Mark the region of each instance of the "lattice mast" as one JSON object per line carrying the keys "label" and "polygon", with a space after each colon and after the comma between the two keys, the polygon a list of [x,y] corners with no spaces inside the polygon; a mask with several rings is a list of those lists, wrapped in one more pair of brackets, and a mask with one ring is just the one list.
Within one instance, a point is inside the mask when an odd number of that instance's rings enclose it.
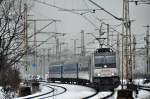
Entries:
{"label": "lattice mast", "polygon": [[150,65],[149,58],[149,28],[150,26],[148,24],[147,26],[143,26],[147,28],[146,35],[146,39],[145,37],[146,43],[146,62],[147,66],[146,67],[146,72],[145,70],[146,73],[144,74],[150,74],[150,69],[149,65],[150,67],[149,63]]}
{"label": "lattice mast", "polygon": [[28,42],[28,34],[27,30],[28,32],[27,25],[27,4],[25,2],[24,7],[24,41],[23,39],[24,43],[24,51],[25,53],[24,57],[25,71],[27,72],[28,71],[27,60],[27,56],[28,52],[27,54]]}
{"label": "lattice mast", "polygon": [[123,57],[124,57],[123,61],[124,59],[124,63],[123,65],[125,66],[123,66],[125,70],[125,77],[127,81],[132,81],[132,59],[131,44],[131,24],[129,12],[129,1],[127,0],[123,0],[123,43],[122,41],[124,48],[123,52],[124,50],[123,54],[124,53]]}

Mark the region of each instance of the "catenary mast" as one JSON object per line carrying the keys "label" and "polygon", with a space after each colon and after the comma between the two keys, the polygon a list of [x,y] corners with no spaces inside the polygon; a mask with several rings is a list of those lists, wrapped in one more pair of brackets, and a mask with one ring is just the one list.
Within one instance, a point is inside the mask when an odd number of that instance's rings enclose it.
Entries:
{"label": "catenary mast", "polygon": [[127,0],[123,0],[123,31],[122,29],[123,35],[123,42],[122,42],[124,47],[123,51],[124,53],[123,58],[124,56],[123,61],[124,59],[123,67],[125,67],[125,77],[127,81],[128,83],[128,81],[132,81],[132,60],[131,45],[131,24],[129,12],[129,1]]}

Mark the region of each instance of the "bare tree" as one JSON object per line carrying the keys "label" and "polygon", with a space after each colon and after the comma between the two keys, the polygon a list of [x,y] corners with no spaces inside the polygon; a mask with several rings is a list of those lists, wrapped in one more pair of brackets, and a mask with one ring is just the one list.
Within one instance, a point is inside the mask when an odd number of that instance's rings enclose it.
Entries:
{"label": "bare tree", "polygon": [[19,73],[17,69],[16,63],[20,62],[19,61],[23,56],[25,52],[24,47],[24,29],[25,31],[24,24],[24,8],[23,1],[21,0],[1,0],[0,3],[0,86],[2,86],[5,90],[7,92],[8,85],[11,88],[15,89],[18,88],[20,82]]}

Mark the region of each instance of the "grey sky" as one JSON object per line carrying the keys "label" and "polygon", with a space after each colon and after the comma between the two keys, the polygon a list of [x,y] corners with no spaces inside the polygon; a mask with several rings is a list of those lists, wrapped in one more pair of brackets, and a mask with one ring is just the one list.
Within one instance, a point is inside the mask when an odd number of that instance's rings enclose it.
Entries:
{"label": "grey sky", "polygon": [[[35,2],[34,4],[35,4],[30,13],[34,14],[34,18],[47,18],[60,19],[61,21],[61,22],[57,24],[57,31],[60,32],[64,32],[68,33],[67,36],[62,39],[64,41],[69,42],[69,46],[70,45],[74,43],[69,39],[75,38],[79,38],[80,40],[80,31],[83,30],[86,32],[94,32],[96,36],[97,34],[98,36],[98,31],[95,30],[95,27],[86,20],[80,15],[75,14],[68,12],[61,11],[58,9],[53,7],[47,6],[43,4]],[[137,6],[133,3],[131,3],[130,6],[130,11],[131,19],[136,20],[132,25],[132,32],[135,34],[141,34],[143,35],[137,38],[140,39],[144,39],[141,37],[144,37],[145,33],[145,28],[141,27],[144,25],[150,24],[150,19],[149,21],[150,15],[150,5],[137,5]],[[94,8],[97,9],[97,7],[95,6],[87,0],[39,0],[53,5],[68,9],[90,9]],[[115,15],[119,17],[123,16],[122,15],[122,1],[124,0],[92,0],[94,1]],[[109,15],[102,11],[99,10],[95,12],[97,13],[88,13],[84,15],[90,19],[98,28],[100,25],[99,21],[94,18],[93,16],[104,19],[105,22],[110,24],[111,25],[115,25],[120,24],[120,22],[116,20]],[[93,37],[87,35],[85,36],[86,42],[92,41]],[[47,31],[55,31],[55,25],[51,25]],[[41,27],[39,26],[43,23],[39,23],[38,26]],[[121,30],[121,27],[118,29],[116,30]],[[80,44],[79,42],[78,45]]]}

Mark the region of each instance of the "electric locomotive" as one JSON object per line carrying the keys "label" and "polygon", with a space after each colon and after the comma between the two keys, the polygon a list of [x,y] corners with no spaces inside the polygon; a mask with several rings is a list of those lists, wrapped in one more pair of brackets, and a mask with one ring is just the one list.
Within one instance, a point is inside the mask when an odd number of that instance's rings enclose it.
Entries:
{"label": "electric locomotive", "polygon": [[116,53],[112,50],[109,48],[99,48],[101,49],[97,49],[94,53],[93,58],[94,69],[93,70],[94,73],[93,76],[94,74],[93,79],[93,83],[97,89],[98,88],[100,90],[112,90],[117,87],[120,83],[120,80],[118,74],[118,70],[116,64]]}

